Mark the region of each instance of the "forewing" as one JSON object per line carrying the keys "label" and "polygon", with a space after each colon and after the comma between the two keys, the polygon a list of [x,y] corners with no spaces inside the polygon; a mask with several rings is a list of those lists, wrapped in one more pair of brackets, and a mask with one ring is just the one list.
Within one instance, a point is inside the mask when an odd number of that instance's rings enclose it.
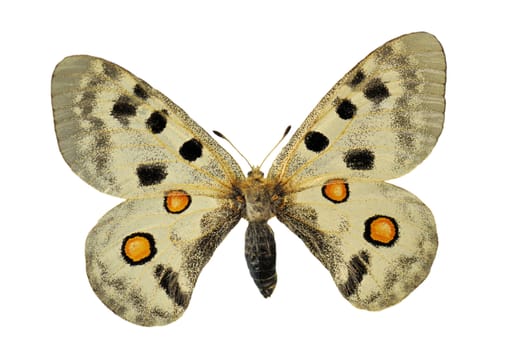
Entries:
{"label": "forewing", "polygon": [[281,183],[290,183],[295,189],[310,186],[312,180],[323,180],[331,178],[336,174],[354,179],[364,179],[381,180],[394,178],[405,174],[421,162],[431,151],[441,132],[444,118],[445,60],[441,44],[430,34],[421,32],[402,36],[387,43],[373,52],[348,73],[330,90],[297,131],[275,161],[269,172],[269,177]]}
{"label": "forewing", "polygon": [[196,195],[190,195],[181,190],[171,192],[166,198],[158,198],[127,200],[107,213],[90,232],[86,242],[86,258],[88,278],[94,291],[105,305],[118,315],[131,322],[145,326],[163,325],[174,321],[180,317],[187,307],[198,276],[217,246],[239,220],[241,216],[239,208],[231,201]]}
{"label": "forewing", "polygon": [[91,185],[103,192],[125,198],[136,198],[152,193],[159,193],[182,186],[207,194],[221,196],[229,191],[232,183],[244,177],[241,170],[233,158],[180,108],[159,92],[143,81],[117,65],[99,58],[87,56],[70,56],[59,63],[55,69],[52,80],[52,100],[57,138],[63,156],[74,172]]}
{"label": "forewing", "polygon": [[356,307],[371,310],[379,310],[395,304],[402,300],[426,278],[433,262],[438,244],[435,225],[432,213],[421,201],[412,194],[391,184],[379,182],[375,183],[351,182],[344,179],[337,179],[329,182],[323,186],[314,186],[286,197],[276,217],[302,239],[311,251],[330,272],[341,293]]}

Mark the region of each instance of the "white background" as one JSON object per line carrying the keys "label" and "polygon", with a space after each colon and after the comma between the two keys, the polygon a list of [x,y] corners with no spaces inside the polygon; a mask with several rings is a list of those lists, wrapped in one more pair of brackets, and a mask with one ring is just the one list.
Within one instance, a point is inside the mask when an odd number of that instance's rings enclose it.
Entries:
{"label": "white background", "polygon": [[[523,348],[524,302],[524,197],[522,168],[524,145],[524,38],[523,11],[514,2],[378,1],[266,1],[257,3],[246,1],[165,1],[85,1],[6,1],[0,5],[1,201],[0,348],[101,349],[105,348],[232,349],[375,349],[434,349],[489,347],[502,349]],[[434,211],[441,243],[430,277],[402,303],[377,314],[356,309],[341,297],[329,274],[294,235],[276,221],[272,221],[277,240],[279,284],[272,298],[263,300],[250,278],[243,255],[245,221],[232,231],[201,274],[187,312],[176,322],[165,327],[143,328],[124,321],[107,309],[91,290],[84,271],[84,239],[100,217],[121,200],[98,193],[69,170],[56,145],[50,99],[50,79],[55,64],[69,54],[89,54],[102,57],[122,65],[170,97],[207,130],[221,130],[254,164],[259,162],[290,123],[296,129],[319,100],[338,79],[377,46],[401,34],[422,30],[435,34],[443,44],[448,60],[447,107],[444,131],[434,151],[419,168],[395,182],[418,196]]]}

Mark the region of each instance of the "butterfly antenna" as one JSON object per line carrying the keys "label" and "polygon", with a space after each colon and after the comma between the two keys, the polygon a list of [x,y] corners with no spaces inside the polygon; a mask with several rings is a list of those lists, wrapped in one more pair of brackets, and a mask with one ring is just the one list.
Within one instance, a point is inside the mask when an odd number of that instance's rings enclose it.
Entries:
{"label": "butterfly antenna", "polygon": [[248,164],[250,167],[251,168],[253,169],[253,167],[248,160],[234,145],[227,137],[220,132],[215,130],[213,130],[213,132],[214,134],[228,142],[238,153]]}
{"label": "butterfly antenna", "polygon": [[278,145],[282,142],[289,132],[291,128],[291,125],[289,125],[285,130],[282,137],[281,138],[270,151],[263,160],[260,164],[259,167],[262,167],[263,164],[267,159],[272,152],[276,149]]}

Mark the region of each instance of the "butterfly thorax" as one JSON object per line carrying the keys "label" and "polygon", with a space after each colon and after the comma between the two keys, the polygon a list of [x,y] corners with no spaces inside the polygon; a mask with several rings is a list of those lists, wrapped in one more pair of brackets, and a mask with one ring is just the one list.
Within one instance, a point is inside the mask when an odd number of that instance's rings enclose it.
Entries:
{"label": "butterfly thorax", "polygon": [[245,207],[244,218],[250,222],[266,222],[275,215],[272,210],[272,186],[270,182],[264,178],[264,174],[257,168],[255,168],[249,172],[246,180],[242,183],[240,187],[245,203]]}

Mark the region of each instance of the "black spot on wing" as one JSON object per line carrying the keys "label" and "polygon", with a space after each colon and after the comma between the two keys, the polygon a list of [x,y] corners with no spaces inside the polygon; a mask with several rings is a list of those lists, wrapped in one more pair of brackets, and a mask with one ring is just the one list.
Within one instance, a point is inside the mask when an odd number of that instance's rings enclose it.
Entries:
{"label": "black spot on wing", "polygon": [[137,167],[136,172],[141,186],[148,186],[155,185],[161,183],[165,179],[167,175],[166,166],[162,164],[144,164]]}
{"label": "black spot on wing", "polygon": [[351,87],[355,87],[361,83],[364,80],[365,76],[362,70],[359,70],[352,79],[349,84]]}
{"label": "black spot on wing", "polygon": [[336,110],[336,112],[341,119],[346,120],[351,119],[354,115],[357,109],[355,105],[349,100],[347,99],[343,99],[339,104]]}
{"label": "black spot on wing", "polygon": [[179,150],[179,154],[186,160],[190,161],[194,161],[202,156],[202,145],[198,140],[194,139],[190,139],[190,140],[185,142],[180,148]]}
{"label": "black spot on wing", "polygon": [[146,124],[148,128],[152,133],[157,134],[161,133],[165,128],[167,123],[167,120],[166,115],[167,111],[163,110],[164,111],[156,111],[152,113],[151,113],[150,117],[146,120]]}
{"label": "black spot on wing", "polygon": [[172,299],[174,303],[184,308],[188,307],[190,296],[182,291],[178,279],[178,273],[174,271],[171,267],[166,267],[162,265],[157,265],[154,270],[154,274],[162,288],[170,299]]}
{"label": "black spot on wing", "polygon": [[351,150],[346,153],[344,157],[344,161],[347,167],[354,170],[369,170],[373,169],[374,165],[375,156],[373,152],[369,150],[365,149],[359,149],[355,150]]}
{"label": "black spot on wing", "polygon": [[143,87],[138,84],[136,84],[133,90],[134,94],[138,97],[145,100],[146,99],[149,97],[147,93]]}
{"label": "black spot on wing", "polygon": [[121,96],[115,103],[112,108],[111,115],[116,119],[124,126],[129,126],[129,118],[136,115],[136,108],[131,102],[129,97],[125,96]]}
{"label": "black spot on wing", "polygon": [[319,132],[315,131],[311,131],[306,134],[306,135],[304,140],[306,148],[314,152],[318,153],[322,151],[327,147],[329,143],[329,139],[323,134]]}
{"label": "black spot on wing", "polygon": [[386,86],[381,80],[376,78],[370,81],[367,85],[364,91],[365,97],[371,101],[377,104],[381,103],[382,101],[390,96],[389,90]]}

